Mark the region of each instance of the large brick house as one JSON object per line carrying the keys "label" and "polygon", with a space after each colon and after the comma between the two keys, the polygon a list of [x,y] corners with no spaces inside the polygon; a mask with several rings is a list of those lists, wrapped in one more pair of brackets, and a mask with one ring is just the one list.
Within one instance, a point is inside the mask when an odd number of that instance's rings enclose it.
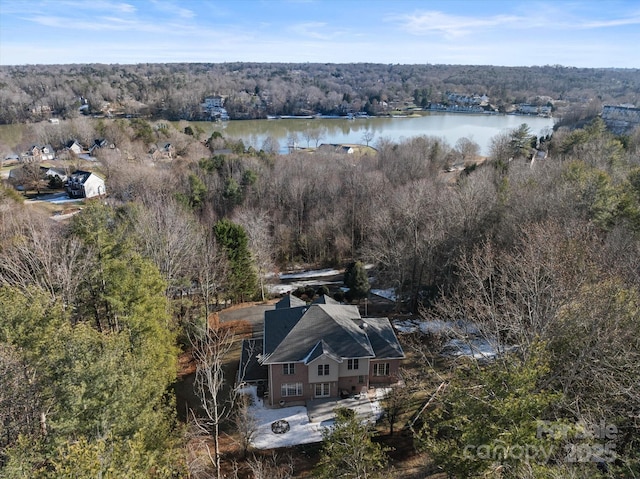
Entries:
{"label": "large brick house", "polygon": [[[276,304],[276,309],[265,312],[264,325],[264,337],[261,344],[257,340],[245,342],[240,371],[261,371],[258,375],[243,379],[260,382],[260,376],[266,375],[264,389],[270,405],[301,404],[308,400],[320,398],[335,398],[357,393],[370,387],[387,385],[396,382],[400,362],[405,356],[388,318],[362,318],[357,306],[341,304],[325,296],[309,305],[295,297],[288,296]],[[244,367],[250,360],[251,355],[255,357],[254,364],[257,368]]]}

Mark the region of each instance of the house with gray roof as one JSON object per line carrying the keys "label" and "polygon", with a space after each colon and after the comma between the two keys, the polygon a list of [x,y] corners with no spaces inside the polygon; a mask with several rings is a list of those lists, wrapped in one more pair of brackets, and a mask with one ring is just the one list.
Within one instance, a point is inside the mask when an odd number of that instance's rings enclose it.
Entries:
{"label": "house with gray roof", "polygon": [[397,381],[398,369],[404,353],[388,318],[362,318],[357,306],[341,304],[326,296],[309,305],[298,299],[289,296],[280,301],[274,310],[266,310],[264,320],[264,335],[257,362],[266,374],[268,402],[272,405],[303,404],[308,400],[323,398],[337,398],[359,393],[371,387],[388,385]]}
{"label": "house with gray roof", "polygon": [[90,198],[104,195],[106,194],[105,183],[103,179],[94,173],[87,171],[77,170],[67,177],[65,188],[70,198]]}

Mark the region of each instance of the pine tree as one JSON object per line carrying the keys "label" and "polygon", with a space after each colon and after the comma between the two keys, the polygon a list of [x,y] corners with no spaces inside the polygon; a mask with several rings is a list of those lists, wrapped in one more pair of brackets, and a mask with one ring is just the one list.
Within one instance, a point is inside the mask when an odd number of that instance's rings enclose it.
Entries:
{"label": "pine tree", "polygon": [[215,234],[226,255],[229,262],[229,271],[226,286],[226,291],[229,298],[235,302],[241,302],[249,300],[257,296],[258,288],[258,283],[255,269],[248,245],[248,237],[243,227],[226,219],[217,222],[214,228]]}
{"label": "pine tree", "polygon": [[352,479],[371,479],[385,469],[388,461],[385,449],[380,444],[373,442],[373,431],[355,415],[354,411],[344,408],[337,408],[335,425],[324,433],[321,457],[318,464],[316,477],[323,479],[333,479],[337,478]]}
{"label": "pine tree", "polygon": [[345,271],[344,278],[344,283],[349,289],[348,296],[354,299],[359,299],[367,297],[370,289],[370,285],[365,267],[359,260],[348,265]]}

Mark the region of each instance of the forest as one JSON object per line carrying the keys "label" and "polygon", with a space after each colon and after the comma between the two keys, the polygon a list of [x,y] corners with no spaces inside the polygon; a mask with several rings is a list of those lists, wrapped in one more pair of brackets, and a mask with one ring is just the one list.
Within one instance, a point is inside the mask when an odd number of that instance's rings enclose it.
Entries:
{"label": "forest", "polygon": [[140,116],[153,119],[184,120],[199,119],[202,114],[200,106],[206,97],[222,96],[231,119],[264,118],[268,115],[341,114],[364,112],[374,115],[411,104],[421,108],[432,104],[448,104],[448,92],[463,95],[487,95],[493,107],[502,112],[519,103],[546,105],[552,99],[560,109],[569,104],[590,105],[599,110],[603,104],[639,104],[640,76],[636,69],[584,69],[556,66],[515,67],[444,65],[324,64],[232,63],[214,64],[168,64],[108,65],[103,64],[0,66],[0,124],[38,121],[53,116],[68,119],[81,115]]}
{"label": "forest", "polygon": [[[478,146],[468,138],[451,145],[439,138],[421,136],[394,143],[380,138],[372,151],[358,155],[297,151],[282,156],[267,148],[256,150],[216,132],[207,139],[187,122],[163,123],[143,118],[93,119],[72,115],[54,128],[46,122],[29,124],[21,142],[57,143],[70,138],[106,138],[118,147],[98,150],[98,170],[106,179],[108,198],[87,203],[67,221],[55,222],[6,183],[0,190],[0,474],[6,478],[113,477],[239,477],[256,478],[335,477],[334,462],[364,466],[342,472],[344,477],[577,478],[640,476],[640,371],[640,130],[614,136],[596,115],[537,139],[525,124],[494,137],[488,158],[478,159]],[[492,361],[441,357],[442,337],[415,334],[402,338],[409,357],[400,388],[386,400],[387,421],[370,430],[343,414],[315,457],[313,470],[298,471],[288,455],[261,456],[247,444],[244,454],[226,454],[218,440],[227,436],[242,444],[242,401],[228,402],[229,378],[222,367],[233,343],[233,331],[209,319],[221,305],[264,300],[268,274],[297,266],[342,268],[355,261],[374,266],[376,287],[395,290],[394,314],[446,321],[472,320],[502,353]],[[57,90],[63,106],[69,94],[115,100],[125,85],[132,97],[149,106],[160,91],[201,101],[201,95],[244,84],[248,96],[276,88],[279,65],[244,67],[236,78],[233,65],[216,66],[219,76],[197,66],[76,66],[3,68],[2,111],[18,115],[3,121],[23,121],[24,106]],[[472,67],[328,66],[313,66],[333,78],[362,79],[360,90],[340,93],[364,100],[371,77],[383,75],[384,93],[398,97],[417,88],[416,75],[434,75],[434,83],[459,85],[478,75],[465,89],[481,92],[491,69],[482,76]],[[566,79],[566,94],[586,95],[592,86],[604,100],[634,101],[631,72],[588,71],[590,80],[575,86],[563,68],[511,69],[512,78],[493,82],[510,95],[547,94],[545,78]],[[186,351],[207,367],[198,369],[196,386],[202,405],[190,418],[178,418],[175,393],[179,357]],[[391,450],[401,438],[408,438],[419,462],[415,476],[403,475],[401,462]],[[486,454],[471,445],[512,452],[525,446],[554,452],[544,460],[526,461],[516,454]],[[176,148],[176,157],[157,162],[147,154],[151,144],[170,141]],[[362,439],[341,449],[328,447],[342,437]],[[286,75],[304,78],[310,66],[300,65],[300,71],[282,67]],[[194,458],[192,446],[199,440],[209,453]],[[164,77],[170,88],[148,86]],[[463,162],[463,171],[447,171],[452,164]],[[604,422],[608,437],[593,433]],[[191,90],[200,75],[210,80]],[[71,154],[69,168],[82,164]],[[323,75],[313,75],[321,91]]]}

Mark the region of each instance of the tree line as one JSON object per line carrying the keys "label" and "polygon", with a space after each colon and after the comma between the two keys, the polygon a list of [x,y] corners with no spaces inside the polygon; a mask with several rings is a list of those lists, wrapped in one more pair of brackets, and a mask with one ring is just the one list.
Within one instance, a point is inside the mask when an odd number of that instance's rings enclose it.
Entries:
{"label": "tree line", "polygon": [[107,65],[103,64],[0,66],[0,123],[14,123],[39,121],[53,116],[69,119],[81,114],[148,117],[154,119],[191,120],[203,117],[200,105],[206,97],[221,96],[232,119],[264,118],[268,115],[323,114],[344,114],[364,111],[372,115],[411,105],[419,107],[448,103],[448,93],[467,95],[487,95],[492,105],[502,111],[515,103],[547,104],[551,98],[561,109],[569,105],[638,103],[638,71],[631,69],[586,69],[555,66],[513,67],[445,65],[326,64],[230,63],[214,64],[179,63],[167,64]]}

